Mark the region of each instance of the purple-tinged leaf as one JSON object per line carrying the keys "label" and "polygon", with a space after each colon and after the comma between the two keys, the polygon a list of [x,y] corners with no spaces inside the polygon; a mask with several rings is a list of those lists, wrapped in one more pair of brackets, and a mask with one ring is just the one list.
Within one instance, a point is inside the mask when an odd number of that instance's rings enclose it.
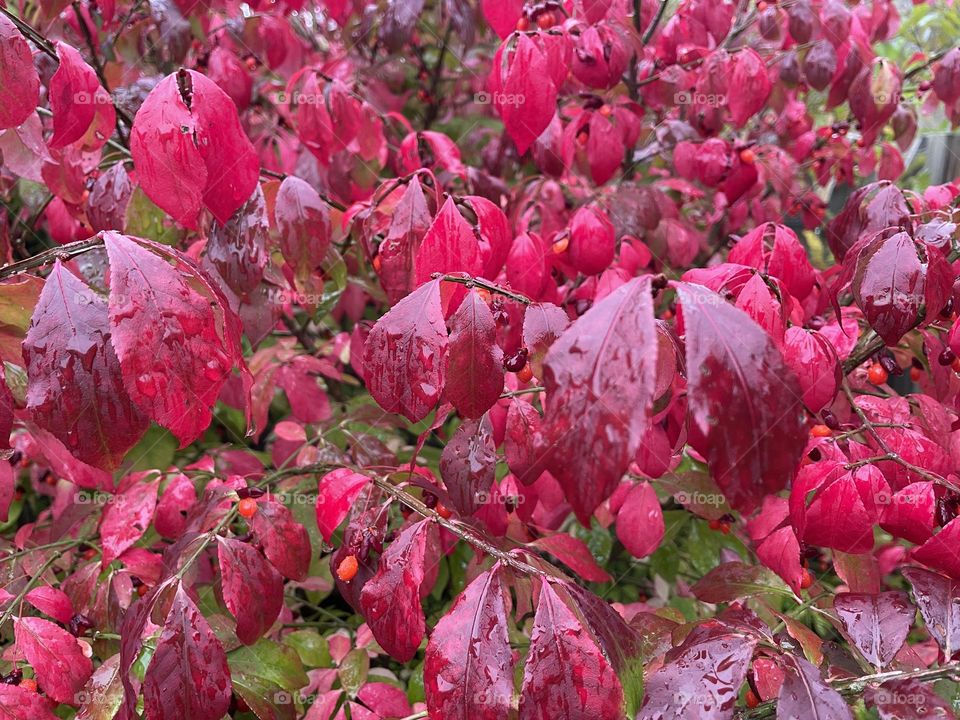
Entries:
{"label": "purple-tinged leaf", "polygon": [[581,522],[588,525],[595,508],[610,495],[636,454],[648,425],[656,381],[657,342],[649,277],[641,277],[624,284],[594,306],[563,333],[550,349],[545,360],[544,383],[547,389],[547,412],[544,432],[551,447],[548,463],[549,470],[560,483]]}
{"label": "purple-tinged leaf", "polygon": [[777,700],[777,720],[809,720],[814,717],[820,720],[852,720],[852,713],[841,695],[824,682],[817,668],[802,658],[792,655],[784,655],[785,678]]}
{"label": "purple-tinged leaf", "polygon": [[901,572],[912,586],[913,596],[924,620],[927,630],[939,645],[944,655],[948,660],[952,660],[960,650],[960,581],[917,567],[906,567]]}
{"label": "purple-tinged leaf", "polygon": [[478,420],[468,420],[462,423],[444,448],[440,459],[439,470],[454,507],[463,515],[467,516],[472,514],[490,499],[490,490],[495,478],[497,456],[492,426],[489,417],[485,416]]}
{"label": "purple-tinged leaf", "polygon": [[308,533],[305,527],[295,520],[290,510],[278,502],[263,499],[259,501],[257,511],[248,521],[251,530],[262,545],[265,556],[283,576],[298,581],[306,578],[311,559],[311,547]]}
{"label": "purple-tinged leaf", "polygon": [[503,351],[497,343],[497,329],[491,310],[478,292],[470,291],[451,319],[446,374],[446,397],[464,418],[478,418],[495,404],[504,388]]}
{"label": "purple-tinged leaf", "polygon": [[234,539],[220,538],[218,544],[218,557],[221,570],[224,603],[237,620],[236,632],[240,641],[247,645],[255,643],[275,622],[283,606],[283,578],[252,545]]}
{"label": "purple-tinged leaf", "polygon": [[427,708],[431,715],[449,720],[507,720],[514,695],[513,678],[513,660],[507,624],[510,607],[509,595],[501,585],[498,565],[472,581],[431,633],[424,662],[424,676]]}
{"label": "purple-tinged leaf", "polygon": [[532,485],[546,469],[548,449],[542,430],[543,421],[539,412],[533,405],[521,398],[513,398],[507,412],[504,442],[504,450],[507,466],[520,482],[526,485]]}
{"label": "purple-tinged leaf", "polygon": [[890,680],[875,688],[869,686],[865,692],[866,707],[877,709],[880,720],[953,720],[955,716],[952,706],[935,692],[931,687],[920,680],[908,679],[904,680]]}
{"label": "purple-tinged leaf", "polygon": [[365,343],[363,363],[368,389],[376,401],[388,412],[398,412],[413,422],[418,422],[428,415],[437,403],[443,391],[446,378],[446,355],[448,351],[448,339],[441,302],[440,280],[436,280],[423,285],[402,300],[381,318],[370,332]]}
{"label": "purple-tinged leaf", "polygon": [[915,616],[915,608],[911,605],[906,592],[890,591],[872,595],[861,593],[838,593],[834,599],[834,607],[848,635],[865,659],[879,669],[888,665],[894,658],[906,639]]}
{"label": "purple-tinged leaf", "polygon": [[799,383],[769,336],[742,311],[729,305],[717,294],[701,286],[681,282],[676,288],[681,305],[686,347],[691,444],[707,458],[712,475],[732,506],[744,512],[756,509],[764,495],[777,492],[789,484],[796,470],[807,439]]}
{"label": "purple-tinged leaf", "polygon": [[73,705],[77,704],[77,694],[83,688],[93,671],[92,662],[84,653],[80,641],[65,630],[47,620],[35,617],[21,617],[14,620],[15,638],[18,647],[35,671],[38,684],[49,697],[58,702]]}

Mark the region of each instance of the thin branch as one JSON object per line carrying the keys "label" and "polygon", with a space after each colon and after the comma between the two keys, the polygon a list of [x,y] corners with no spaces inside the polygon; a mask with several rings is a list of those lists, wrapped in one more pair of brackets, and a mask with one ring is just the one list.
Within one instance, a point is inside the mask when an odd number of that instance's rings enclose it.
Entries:
{"label": "thin branch", "polygon": [[0,5],[0,12],[11,20],[24,36],[31,40],[40,50],[55,60],[59,61],[59,57],[52,43],[51,43],[31,26],[15,15],[6,8]]}
{"label": "thin branch", "polygon": [[461,275],[456,275],[437,273],[433,273],[432,278],[464,285],[469,288],[476,287],[484,289],[493,294],[498,294],[525,305],[530,305],[535,304],[533,300],[526,296],[506,289],[486,280],[475,278],[465,273]]}
{"label": "thin branch", "polygon": [[88,251],[103,244],[102,238],[96,236],[85,240],[70,243],[44,251],[24,260],[4,266],[0,270],[0,280],[15,276],[34,269],[53,263],[58,260],[64,261]]}

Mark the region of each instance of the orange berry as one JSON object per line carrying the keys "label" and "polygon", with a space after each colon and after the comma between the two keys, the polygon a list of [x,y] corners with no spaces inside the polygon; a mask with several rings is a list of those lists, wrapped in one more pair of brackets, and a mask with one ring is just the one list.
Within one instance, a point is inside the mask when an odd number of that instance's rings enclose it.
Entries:
{"label": "orange berry", "polygon": [[522,382],[526,383],[533,379],[533,373],[532,369],[527,362],[521,370],[516,373],[517,378]]}
{"label": "orange berry", "polygon": [[489,304],[492,297],[490,292],[484,288],[477,288],[477,292],[480,297],[484,303]]}
{"label": "orange berry", "polygon": [[136,591],[139,597],[146,595],[149,590],[145,584],[142,584],[137,587]]}
{"label": "orange berry", "polygon": [[241,516],[247,519],[251,518],[257,511],[257,502],[252,498],[244,498],[238,502],[238,511]]}
{"label": "orange berry", "polygon": [[917,382],[921,379],[923,374],[920,368],[915,367],[911,367],[910,373],[910,377],[912,381]]}
{"label": "orange berry", "polygon": [[372,266],[374,270],[377,274],[380,274],[382,265],[382,261],[380,255],[378,254],[373,257]]}
{"label": "orange berry", "polygon": [[556,20],[554,13],[551,11],[547,11],[540,14],[537,19],[538,28],[545,30],[551,27],[555,24]]}
{"label": "orange berry", "polygon": [[672,319],[674,315],[672,310],[668,308],[662,313],[661,318],[664,320],[668,320]]}
{"label": "orange berry", "polygon": [[748,689],[745,696],[745,703],[747,708],[751,709],[756,708],[760,704],[760,700],[758,696],[754,693],[752,689]]}
{"label": "orange berry", "polygon": [[767,9],[767,3],[763,0],[759,0],[761,1],[757,3],[757,8],[758,12],[762,13],[763,12]]}
{"label": "orange berry", "polygon": [[350,582],[357,574],[359,566],[358,561],[355,555],[348,555],[338,565],[336,573],[339,579],[343,582]]}
{"label": "orange berry", "polygon": [[600,107],[598,111],[602,116],[609,118],[613,113],[612,109],[609,105],[605,104]]}
{"label": "orange berry", "polygon": [[951,366],[954,371],[960,373],[960,357],[957,357],[952,361]]}
{"label": "orange berry", "polygon": [[552,248],[553,253],[558,255],[564,253],[567,249],[569,245],[569,235],[563,235],[552,244]]}
{"label": "orange berry", "polygon": [[868,378],[871,383],[875,385],[881,385],[887,382],[888,378],[888,372],[884,369],[880,363],[875,363],[868,369]]}
{"label": "orange berry", "polygon": [[436,513],[441,517],[445,519],[449,519],[452,515],[452,512],[445,506],[441,503],[438,502],[435,508]]}
{"label": "orange berry", "polygon": [[34,679],[26,678],[21,680],[19,687],[36,693],[38,688],[37,683]]}
{"label": "orange berry", "polygon": [[725,522],[721,522],[719,530],[722,534],[726,535],[730,533],[731,529],[730,525]]}
{"label": "orange berry", "polygon": [[530,25],[529,19],[526,17],[521,17],[517,22],[516,26],[516,30],[520,32],[525,32],[529,29]]}
{"label": "orange berry", "polygon": [[823,424],[815,424],[810,430],[810,434],[817,438],[830,437],[832,434],[832,430],[827,426]]}
{"label": "orange berry", "polygon": [[745,164],[754,164],[756,157],[755,153],[751,148],[747,148],[740,151],[739,156],[740,160]]}
{"label": "orange berry", "polygon": [[585,132],[581,131],[581,132],[577,134],[576,138],[578,145],[582,147],[586,145],[589,139],[589,134]]}
{"label": "orange berry", "polygon": [[808,570],[804,569],[800,585],[802,589],[806,589],[812,586],[814,582],[814,578]]}

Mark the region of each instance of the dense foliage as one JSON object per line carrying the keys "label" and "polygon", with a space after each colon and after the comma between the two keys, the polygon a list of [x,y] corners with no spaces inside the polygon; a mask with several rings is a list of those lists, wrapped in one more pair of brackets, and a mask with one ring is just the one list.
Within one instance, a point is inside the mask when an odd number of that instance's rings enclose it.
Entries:
{"label": "dense foliage", "polygon": [[960,705],[960,375],[958,184],[930,184],[921,139],[960,120],[960,10],[941,3],[902,5],[886,0],[379,0],[13,0],[0,10],[0,518],[0,718],[11,719],[509,720],[953,718]]}

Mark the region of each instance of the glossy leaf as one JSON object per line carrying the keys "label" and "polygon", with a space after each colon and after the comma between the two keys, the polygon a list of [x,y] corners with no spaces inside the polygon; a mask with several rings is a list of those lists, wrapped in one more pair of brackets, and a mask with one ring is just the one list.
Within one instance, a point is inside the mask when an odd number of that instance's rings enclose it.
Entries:
{"label": "glossy leaf", "polygon": [[0,94],[5,99],[0,108],[0,130],[20,126],[35,110],[39,102],[39,77],[33,62],[30,46],[13,23],[5,16],[0,16],[0,84]]}
{"label": "glossy leaf", "polygon": [[892,661],[906,639],[915,615],[915,610],[904,592],[892,591],[872,595],[853,593],[840,593],[834,599],[834,606],[847,633],[868,662],[880,668],[884,667]]}
{"label": "glossy leaf", "polygon": [[60,703],[77,704],[76,697],[94,671],[91,661],[84,653],[79,641],[73,636],[50,621],[34,617],[20,617],[15,620],[14,627],[17,646],[36,673],[38,683],[49,697]]}
{"label": "glossy leaf", "polygon": [[496,340],[496,327],[492,313],[483,298],[475,291],[470,291],[451,319],[446,375],[446,397],[464,418],[478,418],[497,401],[504,388],[503,353]]}
{"label": "glossy leaf", "polygon": [[842,696],[823,681],[818,669],[802,658],[792,655],[784,655],[785,678],[777,700],[777,720],[803,720],[813,717],[817,717],[823,720],[852,720],[853,716]]}
{"label": "glossy leaf", "polygon": [[237,620],[237,636],[246,646],[255,643],[275,622],[283,606],[283,579],[270,563],[251,545],[237,540],[220,538],[218,545],[218,556],[222,577],[224,603]]}

